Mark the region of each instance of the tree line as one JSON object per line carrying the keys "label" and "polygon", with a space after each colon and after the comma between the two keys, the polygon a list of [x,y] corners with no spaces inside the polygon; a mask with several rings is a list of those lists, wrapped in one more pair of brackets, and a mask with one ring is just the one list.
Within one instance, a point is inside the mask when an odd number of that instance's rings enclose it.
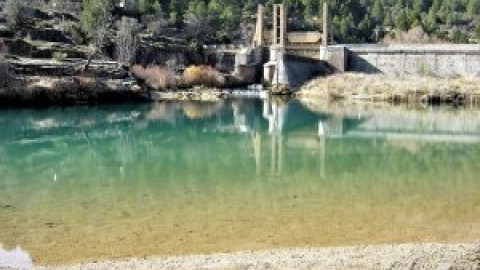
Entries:
{"label": "tree line", "polygon": [[[285,0],[284,2],[288,7],[291,27],[295,29],[322,29],[322,7],[324,1],[329,2],[331,13],[331,19],[334,37],[337,42],[377,42],[385,36],[415,28],[420,28],[428,34],[434,36],[443,41],[458,42],[473,42],[480,37],[480,0]],[[152,14],[155,18],[154,22],[149,21],[151,28],[158,31],[167,27],[174,27],[187,33],[203,42],[210,40],[223,41],[241,39],[248,26],[252,24],[252,17],[255,13],[258,4],[265,4],[268,16],[273,4],[281,1],[269,0],[249,0],[245,1],[231,0],[125,0],[128,7],[147,17]],[[85,20],[96,17],[91,14],[99,11],[95,3],[114,0],[83,0]]]}
{"label": "tree line", "polygon": [[[330,6],[332,27],[334,40],[339,43],[370,42],[380,41],[385,37],[391,37],[401,32],[406,32],[411,29],[419,29],[441,41],[461,43],[476,42],[480,37],[480,0],[283,0],[247,0],[243,1],[233,0],[50,0],[49,2],[57,2],[57,6],[66,6],[65,3],[74,3],[81,7],[82,29],[87,36],[101,38],[108,36],[106,28],[114,26],[112,13],[120,3],[124,1],[124,7],[135,13],[138,25],[157,35],[179,35],[199,44],[223,42],[247,42],[251,37],[255,20],[254,16],[258,3],[266,6],[267,24],[274,3],[284,2],[288,7],[290,29],[299,30],[322,30],[323,3],[327,2]],[[4,9],[15,16],[9,16],[14,19],[20,14],[18,6],[23,2],[30,2],[21,0],[7,0]],[[93,33],[100,31],[100,36]]]}

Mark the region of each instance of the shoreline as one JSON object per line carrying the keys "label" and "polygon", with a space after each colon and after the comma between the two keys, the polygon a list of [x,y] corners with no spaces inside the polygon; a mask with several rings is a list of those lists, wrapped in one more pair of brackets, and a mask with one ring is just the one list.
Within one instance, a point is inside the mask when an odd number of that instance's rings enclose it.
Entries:
{"label": "shoreline", "polygon": [[107,260],[100,262],[79,264],[68,266],[39,266],[28,269],[41,270],[78,270],[97,269],[101,270],[114,269],[177,269],[181,270],[208,269],[214,270],[219,269],[345,269],[446,269],[480,269],[480,244],[465,244],[412,243],[408,244],[377,245],[373,246],[309,248],[292,248],[272,249],[260,251],[245,251],[227,254],[222,253],[210,255],[194,255],[171,257],[134,258],[123,260]]}
{"label": "shoreline", "polygon": [[478,106],[480,103],[480,80],[474,76],[438,77],[409,75],[397,77],[379,74],[343,73],[315,79],[302,86],[293,96],[300,98],[319,98],[332,101],[341,100],[356,102],[402,104],[415,104],[413,103],[432,105],[467,105]]}
{"label": "shoreline", "polygon": [[[32,76],[23,79],[25,84],[11,89],[0,88],[0,108],[66,106],[118,103],[148,103],[165,100],[170,101],[214,101],[229,98],[247,98],[258,97],[262,98],[268,95],[273,97],[280,96],[263,87],[259,89],[257,85],[252,88],[248,87],[240,88],[195,86],[165,91],[148,89],[140,85],[138,81],[131,79],[116,79],[96,78],[77,76],[62,77],[48,76]],[[393,105],[406,104],[467,106],[476,107],[480,106],[480,79],[472,76],[442,78],[412,75],[400,77],[393,77],[383,74],[342,73],[323,77],[319,77],[308,82],[296,91],[288,95],[297,100],[321,100],[327,102],[343,102],[361,104],[388,104]]]}

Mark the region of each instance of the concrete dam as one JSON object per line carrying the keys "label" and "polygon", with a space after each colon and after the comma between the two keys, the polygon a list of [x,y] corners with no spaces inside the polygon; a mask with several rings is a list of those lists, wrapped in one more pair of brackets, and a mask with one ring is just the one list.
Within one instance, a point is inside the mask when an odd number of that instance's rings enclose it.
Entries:
{"label": "concrete dam", "polygon": [[261,82],[265,85],[272,86],[272,89],[287,89],[292,92],[312,78],[337,72],[354,72],[370,74],[379,73],[396,76],[411,75],[434,76],[451,76],[480,75],[480,44],[397,44],[393,45],[375,44],[341,44],[333,45],[333,40],[330,29],[328,5],[324,2],[324,15],[323,32],[289,32],[287,28],[287,7],[283,4],[275,4],[273,12],[273,29],[269,30],[265,29],[263,5],[259,5],[256,17],[257,21],[255,33],[251,46],[212,46],[204,48],[207,56],[216,56],[216,59],[231,59],[223,69],[232,71],[236,76],[255,83]]}
{"label": "concrete dam", "polygon": [[351,44],[349,45],[336,45],[320,49],[325,51],[323,59],[333,65],[337,70],[364,73],[382,73],[390,75],[419,75],[442,76],[473,75],[480,74],[480,44],[413,44],[395,45]]}

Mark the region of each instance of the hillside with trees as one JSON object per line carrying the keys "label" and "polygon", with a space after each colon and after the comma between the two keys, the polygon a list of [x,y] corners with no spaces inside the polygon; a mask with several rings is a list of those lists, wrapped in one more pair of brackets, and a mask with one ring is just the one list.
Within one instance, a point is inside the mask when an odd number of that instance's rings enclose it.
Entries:
{"label": "hillside with trees", "polygon": [[[165,47],[175,43],[194,49],[205,43],[248,43],[253,33],[257,4],[266,5],[267,17],[271,15],[272,6],[279,0],[249,0],[245,1],[231,0],[53,0],[45,1],[37,1],[54,7],[60,12],[75,13],[80,19],[80,24],[68,25],[71,33],[78,43],[91,44],[95,47],[101,47],[110,41],[122,43],[142,40],[150,41],[163,36],[163,41],[158,44]],[[327,1],[331,8],[331,18],[334,41],[339,43],[377,42],[397,39],[412,28],[422,35],[413,38],[425,42],[476,43],[480,35],[480,0],[284,0],[289,9],[289,28],[295,30],[322,30],[322,2]],[[32,1],[18,0],[5,0],[4,12],[7,14],[6,23],[11,26],[24,23],[22,6],[32,5]],[[136,36],[136,40],[129,40],[127,36]],[[121,58],[129,58],[123,51]]]}
{"label": "hillside with trees", "polygon": [[[381,40],[385,37],[392,38],[397,34],[412,29],[420,29],[433,40],[458,43],[475,43],[480,36],[480,0],[299,0],[284,0],[289,8],[289,15],[290,27],[294,29],[321,29],[322,19],[322,7],[323,1],[327,1],[331,8],[331,20],[333,25],[334,39],[338,42],[346,43],[361,42],[376,42]],[[139,15],[140,22],[147,26],[154,32],[159,33],[169,28],[174,28],[184,33],[186,37],[199,43],[210,42],[234,42],[245,41],[251,32],[256,6],[263,3],[269,12],[273,4],[280,1],[268,0],[249,0],[245,1],[225,0],[126,0],[129,9]],[[92,18],[99,16],[97,4],[109,0],[83,0],[83,7],[84,29],[89,31]]]}

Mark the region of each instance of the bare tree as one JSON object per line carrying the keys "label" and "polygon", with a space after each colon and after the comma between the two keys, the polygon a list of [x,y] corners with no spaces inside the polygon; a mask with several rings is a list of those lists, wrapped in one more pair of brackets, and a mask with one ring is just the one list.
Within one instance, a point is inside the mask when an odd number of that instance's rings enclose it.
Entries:
{"label": "bare tree", "polygon": [[138,28],[137,24],[134,19],[126,17],[122,17],[119,28],[117,32],[116,43],[116,57],[118,62],[125,64],[130,64],[134,58],[136,54],[137,48],[137,44],[135,36],[136,28]]}
{"label": "bare tree", "polygon": [[213,29],[212,25],[214,25],[214,15],[201,16],[192,12],[188,12],[185,16],[184,22],[186,26],[186,31],[189,36],[198,40],[202,41],[207,39],[214,34],[215,30]]}
{"label": "bare tree", "polygon": [[156,35],[160,35],[164,33],[168,26],[168,19],[167,21],[165,14],[161,11],[159,11],[152,15],[146,15],[142,16],[142,21],[152,33]]}
{"label": "bare tree", "polygon": [[88,12],[91,13],[91,17],[89,21],[89,34],[90,40],[89,53],[88,60],[84,68],[84,72],[87,70],[93,58],[100,54],[102,52],[107,40],[108,35],[108,31],[112,24],[114,20],[112,15],[113,5],[111,0],[97,0],[95,1],[91,1],[88,7]]}
{"label": "bare tree", "polygon": [[111,1],[107,0],[99,0],[98,3],[98,9],[95,23],[94,24],[93,32],[91,37],[92,39],[91,43],[97,51],[101,51],[106,43],[106,39],[108,35],[108,29],[110,28],[113,21],[112,11],[113,7]]}

